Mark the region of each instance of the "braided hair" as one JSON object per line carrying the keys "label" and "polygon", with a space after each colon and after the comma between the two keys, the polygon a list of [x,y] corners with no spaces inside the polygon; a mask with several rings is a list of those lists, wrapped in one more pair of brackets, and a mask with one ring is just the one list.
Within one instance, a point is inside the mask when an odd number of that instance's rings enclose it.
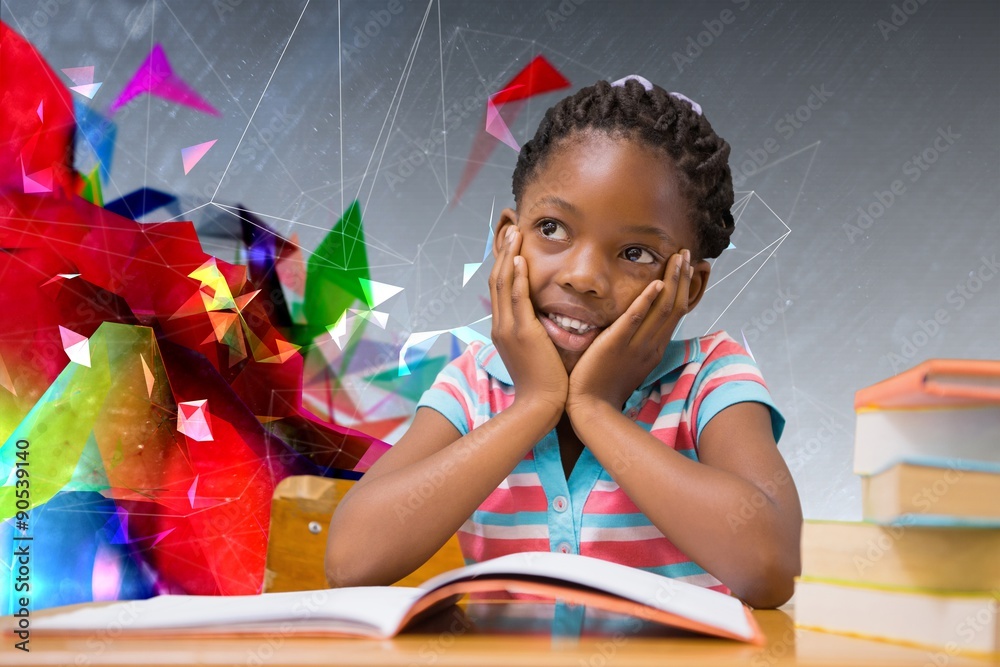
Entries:
{"label": "braided hair", "polygon": [[522,146],[512,178],[512,189],[517,205],[527,184],[553,149],[591,130],[603,131],[612,136],[633,140],[663,151],[670,157],[681,179],[681,190],[686,196],[700,247],[691,250],[700,258],[716,258],[727,247],[735,224],[730,210],[734,201],[731,173],[728,163],[730,148],[728,143],[717,135],[703,115],[696,113],[688,102],[677,98],[658,86],[647,92],[642,83],[633,79],[615,87],[603,80],[563,99],[547,111],[533,138]]}

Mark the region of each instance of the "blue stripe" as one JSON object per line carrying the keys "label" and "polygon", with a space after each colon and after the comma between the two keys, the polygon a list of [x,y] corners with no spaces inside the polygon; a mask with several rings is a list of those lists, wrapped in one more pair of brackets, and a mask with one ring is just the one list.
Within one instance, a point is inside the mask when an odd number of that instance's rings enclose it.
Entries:
{"label": "blue stripe", "polygon": [[476,510],[471,517],[473,522],[484,525],[509,526],[547,525],[547,516],[546,512],[527,512],[523,511],[510,514],[493,512],[481,510]]}
{"label": "blue stripe", "polygon": [[676,578],[697,575],[706,574],[705,570],[695,563],[690,561],[663,566],[637,568],[654,573],[670,578]]}
{"label": "blue stripe", "polygon": [[653,525],[647,516],[642,513],[623,513],[619,514],[584,514],[582,523],[583,527],[592,528],[612,528],[643,527]]}

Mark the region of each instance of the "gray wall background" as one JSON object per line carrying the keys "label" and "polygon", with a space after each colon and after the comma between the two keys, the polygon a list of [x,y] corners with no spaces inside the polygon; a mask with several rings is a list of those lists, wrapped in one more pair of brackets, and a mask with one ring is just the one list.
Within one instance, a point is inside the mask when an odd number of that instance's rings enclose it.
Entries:
{"label": "gray wall background", "polygon": [[[731,143],[739,219],[734,245],[714,264],[712,289],[679,333],[690,337],[721,328],[748,343],[789,423],[779,446],[793,472],[807,517],[860,517],[860,485],[851,472],[854,391],[929,357],[1000,358],[1000,128],[1000,4],[991,1],[799,2],[744,0],[705,2],[598,1],[346,0],[147,0],[0,0],[2,19],[32,40],[56,69],[92,65],[103,86],[90,105],[105,111],[156,42],[162,44],[175,70],[221,111],[221,119],[144,96],[116,115],[118,138],[106,201],[145,185],[185,195],[183,217],[200,223],[225,213],[211,204],[244,204],[286,235],[297,233],[305,250],[314,248],[353,198],[361,199],[373,279],[406,288],[386,306],[391,315],[384,341],[399,346],[418,321],[426,330],[460,326],[484,316],[488,264],[462,289],[463,263],[481,260],[492,208],[511,205],[510,178],[517,154],[500,143],[458,205],[449,205],[483,116],[486,99],[540,53],[576,87],[636,73],[698,101],[718,132]],[[510,130],[519,142],[527,141],[544,111],[568,90],[531,98]],[[179,149],[213,139],[219,141],[190,174],[184,176]],[[233,243],[206,237],[206,250],[232,261]],[[338,26],[345,56],[338,59]]]}

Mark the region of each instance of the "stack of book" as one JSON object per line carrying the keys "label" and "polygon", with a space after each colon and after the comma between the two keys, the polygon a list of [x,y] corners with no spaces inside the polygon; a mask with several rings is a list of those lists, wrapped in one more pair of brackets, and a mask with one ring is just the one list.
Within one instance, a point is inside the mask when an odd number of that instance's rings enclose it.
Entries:
{"label": "stack of book", "polygon": [[855,471],[862,478],[863,522],[806,520],[802,536],[802,575],[796,583],[795,614],[798,627],[900,642],[931,649],[943,656],[961,654],[1000,654],[1000,361],[931,360],[856,393]]}

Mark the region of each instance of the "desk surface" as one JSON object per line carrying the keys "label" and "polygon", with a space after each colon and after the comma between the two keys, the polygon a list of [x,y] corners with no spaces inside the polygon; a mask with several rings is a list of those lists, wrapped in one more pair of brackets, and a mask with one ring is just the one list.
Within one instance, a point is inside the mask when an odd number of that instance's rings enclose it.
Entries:
{"label": "desk surface", "polygon": [[39,665],[274,665],[500,665],[563,665],[575,667],[603,667],[607,665],[747,665],[765,667],[792,665],[946,665],[950,667],[995,665],[999,663],[866,640],[795,629],[790,610],[758,610],[753,613],[769,640],[764,648],[684,633],[632,618],[545,602],[498,603],[469,602],[420,624],[392,640],[292,638],[279,634],[238,639],[127,639],[110,632],[88,637],[31,637],[29,654],[13,648],[14,638],[5,633],[0,651],[0,664]]}

